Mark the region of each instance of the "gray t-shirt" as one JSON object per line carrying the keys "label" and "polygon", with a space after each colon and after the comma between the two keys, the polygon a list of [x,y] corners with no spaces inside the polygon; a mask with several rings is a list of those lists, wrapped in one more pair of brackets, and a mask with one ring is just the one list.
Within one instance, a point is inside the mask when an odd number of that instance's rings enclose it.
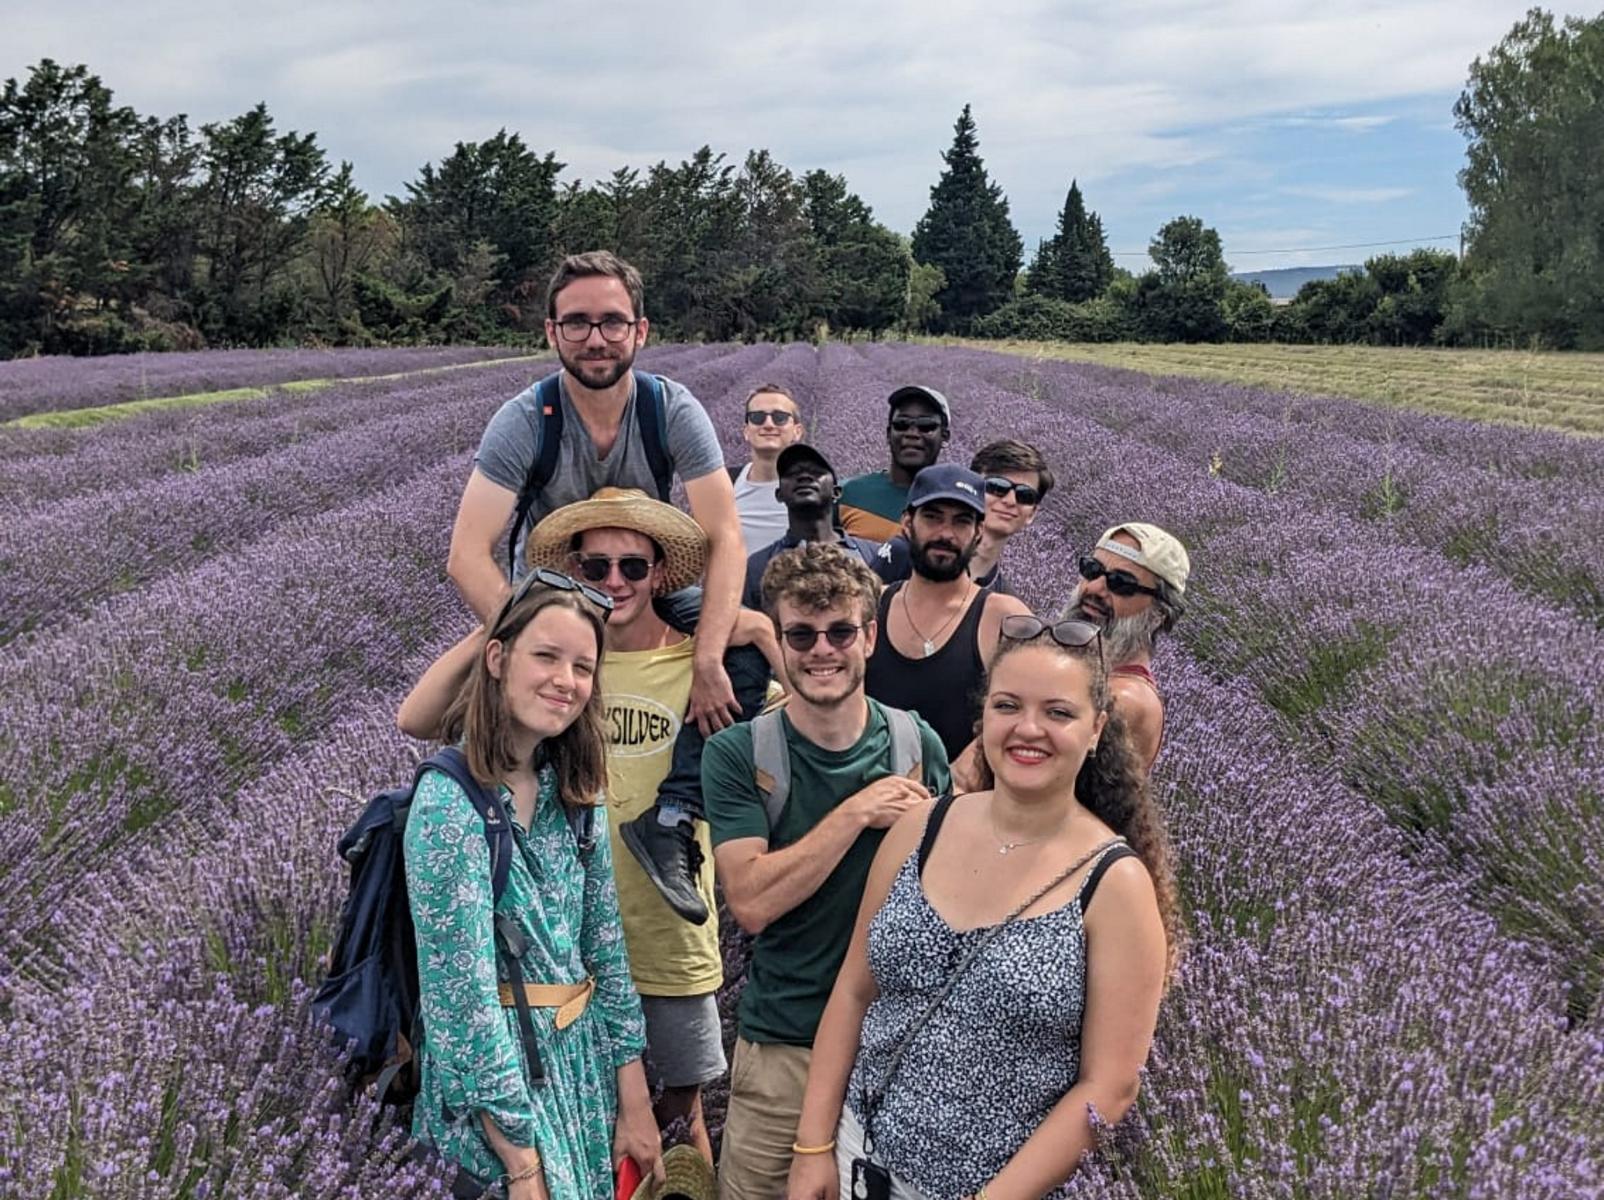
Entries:
{"label": "gray t-shirt", "polygon": [[[559,389],[564,411],[562,442],[552,477],[536,497],[529,516],[531,525],[561,506],[588,499],[601,487],[639,488],[656,499],[656,487],[635,414],[633,389],[623,412],[619,435],[606,458],[598,458],[594,442],[570,399],[565,379]],[[506,402],[488,424],[475,459],[475,467],[492,482],[519,493],[535,460],[543,423],[536,397],[538,383]],[[663,382],[668,457],[678,480],[692,480],[723,469],[723,455],[713,425],[699,401],[682,385],[666,378]],[[522,544],[525,530],[520,530],[515,554],[520,574],[523,566]]]}

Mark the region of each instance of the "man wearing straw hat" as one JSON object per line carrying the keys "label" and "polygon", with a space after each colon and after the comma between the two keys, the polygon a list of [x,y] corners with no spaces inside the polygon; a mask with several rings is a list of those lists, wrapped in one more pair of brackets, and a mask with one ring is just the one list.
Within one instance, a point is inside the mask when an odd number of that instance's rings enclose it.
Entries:
{"label": "man wearing straw hat", "polygon": [[[606,592],[615,604],[607,623],[601,679],[608,729],[607,799],[619,904],[633,977],[646,1014],[649,1071],[663,1089],[656,1111],[660,1126],[686,1118],[693,1143],[710,1164],[713,1152],[701,1111],[701,1087],[723,1075],[726,1066],[715,993],[723,980],[717,917],[697,926],[678,917],[633,856],[619,852],[620,827],[650,809],[671,766],[674,745],[690,701],[697,639],[670,626],[652,605],[655,596],[693,585],[707,567],[707,539],[691,517],[634,489],[603,488],[594,498],[558,509],[530,532],[527,551],[530,565],[565,572]],[[697,823],[692,855],[694,881],[704,903],[713,908],[713,872],[707,824]],[[735,636],[772,639],[772,631],[758,614],[746,613]]]}

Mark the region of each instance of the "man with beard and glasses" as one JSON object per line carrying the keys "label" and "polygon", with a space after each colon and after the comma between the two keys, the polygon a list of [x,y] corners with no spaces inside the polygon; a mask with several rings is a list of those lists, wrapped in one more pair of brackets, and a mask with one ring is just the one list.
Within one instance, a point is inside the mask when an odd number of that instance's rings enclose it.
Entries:
{"label": "man with beard and glasses", "polygon": [[1184,611],[1184,594],[1190,568],[1188,553],[1180,541],[1161,528],[1144,522],[1113,526],[1100,537],[1092,553],[1079,558],[1080,582],[1071,596],[1063,617],[1087,620],[1102,628],[1112,696],[1129,730],[1138,759],[1151,768],[1162,743],[1164,723],[1163,699],[1150,666],[1157,637],[1172,630]]}
{"label": "man with beard and glasses", "polygon": [[[708,537],[708,561],[699,613],[689,709],[684,754],[696,761],[700,738],[737,720],[754,696],[760,704],[768,673],[751,650],[729,657],[738,677],[733,683],[724,660],[737,615],[745,557],[731,483],[714,427],[701,405],[683,385],[631,369],[649,334],[640,275],[635,268],[607,251],[596,251],[564,258],[550,281],[545,332],[562,368],[505,403],[492,419],[482,439],[453,529],[447,572],[482,622],[494,614],[525,567],[524,543],[531,528],[562,506],[586,500],[603,487],[635,488],[664,501],[675,477],[683,482],[692,517]],[[688,865],[700,798],[682,791],[621,830],[629,847],[675,909],[692,922],[707,920]],[[689,597],[663,612],[680,630],[689,629]],[[509,536],[506,568],[497,562],[502,537]]]}
{"label": "man with beard and glasses", "polygon": [[913,571],[909,579],[885,587],[877,613],[883,634],[868,659],[867,692],[880,702],[916,711],[939,733],[950,761],[957,762],[973,740],[978,698],[984,683],[984,662],[998,642],[1003,617],[1029,612],[1020,599],[984,589],[969,576],[968,567],[980,541],[986,509],[983,477],[958,465],[939,465],[923,469],[913,481],[902,523]]}
{"label": "man with beard and glasses", "polygon": [[844,483],[839,509],[843,528],[849,533],[882,543],[897,535],[914,476],[936,462],[950,437],[950,408],[943,394],[931,388],[913,385],[898,388],[888,397],[889,415],[886,438],[892,459],[888,470],[858,476]]}
{"label": "man with beard and glasses", "polygon": [[[814,1034],[847,949],[870,865],[885,832],[899,817],[949,787],[948,764],[941,742],[926,723],[865,696],[865,666],[878,638],[875,612],[880,583],[858,556],[833,545],[814,543],[776,555],[762,580],[763,604],[781,638],[781,652],[793,690],[783,708],[716,734],[705,745],[702,773],[717,872],[730,913],[755,939],[738,1011],[738,1031],[720,1165],[721,1200],[776,1200],[785,1194]],[[760,745],[764,721],[776,747],[777,759],[770,760]],[[782,788],[764,763],[788,776]]]}
{"label": "man with beard and glasses", "polygon": [[834,468],[815,446],[798,442],[780,451],[775,464],[778,478],[776,494],[788,517],[788,526],[784,535],[749,554],[742,603],[748,609],[762,609],[762,576],[769,562],[784,551],[811,544],[838,544],[854,553],[873,569],[880,547],[877,543],[849,534],[833,522],[835,505],[840,493]]}

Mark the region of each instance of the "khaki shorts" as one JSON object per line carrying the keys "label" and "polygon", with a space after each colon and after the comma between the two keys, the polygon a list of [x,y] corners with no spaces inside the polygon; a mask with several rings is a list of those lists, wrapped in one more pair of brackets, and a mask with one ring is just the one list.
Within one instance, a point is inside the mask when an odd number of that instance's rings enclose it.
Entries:
{"label": "khaki shorts", "polygon": [[809,1047],[753,1043],[738,1037],[731,1074],[731,1089],[719,1163],[719,1200],[784,1200],[811,1054]]}

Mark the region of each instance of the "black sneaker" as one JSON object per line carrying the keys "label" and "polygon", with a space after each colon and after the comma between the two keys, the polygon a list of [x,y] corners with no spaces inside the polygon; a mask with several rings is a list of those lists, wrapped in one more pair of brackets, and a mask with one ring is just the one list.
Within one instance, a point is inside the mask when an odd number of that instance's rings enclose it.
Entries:
{"label": "black sneaker", "polygon": [[654,806],[637,818],[619,826],[620,837],[671,908],[684,919],[696,925],[705,924],[709,911],[697,888],[697,877],[704,860],[691,821],[681,821],[669,826],[658,821],[658,809]]}

